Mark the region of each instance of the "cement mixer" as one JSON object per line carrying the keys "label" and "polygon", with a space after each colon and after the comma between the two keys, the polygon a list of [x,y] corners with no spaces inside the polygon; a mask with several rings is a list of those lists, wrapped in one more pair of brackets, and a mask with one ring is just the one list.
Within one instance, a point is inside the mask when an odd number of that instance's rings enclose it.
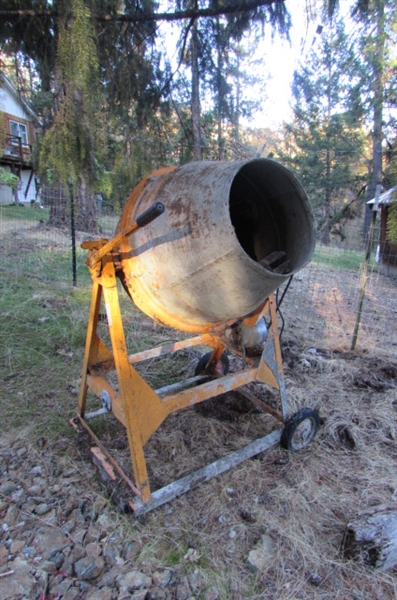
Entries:
{"label": "cement mixer", "polygon": [[[72,424],[89,432],[95,441],[94,461],[111,478],[123,480],[133,494],[129,507],[138,515],[157,507],[206,480],[279,443],[290,451],[296,451],[313,441],[319,426],[319,414],[314,410],[305,407],[290,417],[285,389],[274,292],[310,261],[315,246],[315,228],[310,204],[302,187],[289,170],[271,159],[256,159],[249,161],[223,162],[196,162],[155,171],[137,185],[128,199],[112,240],[92,240],[81,245],[90,252],[86,261],[94,281],[77,415]],[[150,490],[143,447],[168,415],[232,390],[236,390],[283,425],[244,448],[154,492]],[[130,355],[127,350],[117,287],[118,278],[134,304],[154,321],[195,336]],[[210,348],[199,361],[194,376],[154,391],[134,367],[137,363],[194,346]],[[133,472],[133,481],[118,465],[88,425],[90,419],[110,411],[127,429]],[[245,387],[254,382],[276,389],[280,397],[280,410],[274,410]],[[109,349],[98,333],[98,322],[102,300],[106,310],[111,343]],[[87,393],[89,389],[100,399],[102,407],[91,413],[87,411]],[[228,373],[230,352],[240,357],[243,367]],[[259,362],[249,358],[247,350],[253,346],[262,348]],[[107,375],[113,371],[117,373],[118,389],[111,384]]]}

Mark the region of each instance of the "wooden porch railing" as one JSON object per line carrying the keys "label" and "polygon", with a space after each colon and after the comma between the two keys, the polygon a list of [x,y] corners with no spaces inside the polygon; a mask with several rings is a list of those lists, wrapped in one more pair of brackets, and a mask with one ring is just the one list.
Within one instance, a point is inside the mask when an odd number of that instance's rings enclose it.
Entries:
{"label": "wooden porch railing", "polygon": [[9,135],[5,135],[5,147],[3,153],[3,158],[6,158],[20,162],[29,162],[32,149],[32,146],[29,144],[23,144],[21,137],[17,136]]}

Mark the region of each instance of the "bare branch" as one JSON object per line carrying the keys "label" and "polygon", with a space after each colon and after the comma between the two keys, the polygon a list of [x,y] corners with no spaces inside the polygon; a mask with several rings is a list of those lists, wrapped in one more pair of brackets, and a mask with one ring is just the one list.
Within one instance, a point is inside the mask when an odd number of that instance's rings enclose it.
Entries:
{"label": "bare branch", "polygon": [[[102,22],[129,22],[134,23],[154,21],[173,21],[187,19],[194,19],[202,17],[210,17],[227,14],[250,11],[265,6],[270,6],[274,4],[285,5],[285,0],[240,0],[227,6],[222,6],[199,9],[192,9],[167,13],[156,13],[150,14],[146,13],[128,14],[109,14],[104,13],[100,14],[93,14],[93,18],[97,21]],[[48,10],[37,11],[30,9],[18,9],[16,10],[0,10],[0,18],[7,18],[34,17],[38,18],[49,17],[57,17],[56,11]]]}

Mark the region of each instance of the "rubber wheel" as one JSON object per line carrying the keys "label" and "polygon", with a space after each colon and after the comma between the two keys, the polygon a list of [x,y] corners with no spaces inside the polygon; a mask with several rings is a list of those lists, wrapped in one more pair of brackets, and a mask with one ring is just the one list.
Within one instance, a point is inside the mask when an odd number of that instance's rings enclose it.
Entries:
{"label": "rubber wheel", "polygon": [[308,408],[302,408],[288,419],[284,426],[280,441],[281,446],[291,452],[296,452],[306,447],[312,442],[318,431],[320,424],[320,419],[318,411]]}
{"label": "rubber wheel", "polygon": [[[212,355],[212,352],[208,352],[201,357],[196,367],[195,372],[195,376],[205,374],[205,369]],[[224,375],[228,374],[229,368],[229,359],[227,355],[223,353],[220,360],[217,365],[217,369]]]}

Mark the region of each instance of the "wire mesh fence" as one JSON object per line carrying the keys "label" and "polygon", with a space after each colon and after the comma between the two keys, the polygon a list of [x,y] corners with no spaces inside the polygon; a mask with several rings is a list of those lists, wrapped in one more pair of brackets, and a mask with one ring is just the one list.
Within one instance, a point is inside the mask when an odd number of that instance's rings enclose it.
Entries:
{"label": "wire mesh fence", "polygon": [[[313,353],[322,349],[347,351],[351,348],[361,294],[364,286],[365,294],[356,350],[397,357],[397,279],[382,273],[375,259],[377,245],[376,241],[367,273],[363,269],[365,262],[365,250],[362,246],[356,249],[317,245],[313,259],[309,266],[297,273],[292,280],[281,306],[281,319],[285,321],[284,341],[302,344]],[[73,285],[72,263],[73,255],[71,224],[60,227],[48,226],[50,206],[28,205],[24,206],[4,205],[0,207],[0,270],[16,277],[33,278],[58,285]],[[90,285],[89,273],[84,261],[86,256],[80,244],[93,235],[76,230],[76,283],[78,287]],[[111,238],[114,234],[118,218],[106,204],[102,204],[100,213],[97,217],[99,227],[95,237]],[[284,288],[280,288],[280,297]]]}
{"label": "wire mesh fence", "polygon": [[305,342],[307,348],[345,351],[351,349],[357,318],[361,292],[365,277],[365,293],[357,346],[358,350],[397,356],[397,296],[396,291],[397,281],[379,273],[376,266],[372,267],[366,275],[363,269],[365,252],[361,252],[362,262],[354,269],[342,269],[326,263],[318,264],[316,259],[306,268],[296,275],[286,297],[284,311],[289,330]]}
{"label": "wire mesh fence", "polygon": [[[55,209],[62,198],[59,191],[54,188],[53,196],[46,194],[44,202],[18,205],[0,205],[0,269],[13,273],[17,276],[34,276],[46,281],[69,283],[73,282],[73,253],[76,252],[77,284],[87,281],[87,269],[84,263],[84,253],[81,249],[81,243],[85,240],[94,237],[112,237],[118,220],[111,206],[103,202],[96,218],[98,224],[97,231],[94,235],[78,230],[75,231],[75,240],[69,205],[66,212],[60,217]],[[58,225],[53,227],[50,223],[54,220],[54,215]]]}

